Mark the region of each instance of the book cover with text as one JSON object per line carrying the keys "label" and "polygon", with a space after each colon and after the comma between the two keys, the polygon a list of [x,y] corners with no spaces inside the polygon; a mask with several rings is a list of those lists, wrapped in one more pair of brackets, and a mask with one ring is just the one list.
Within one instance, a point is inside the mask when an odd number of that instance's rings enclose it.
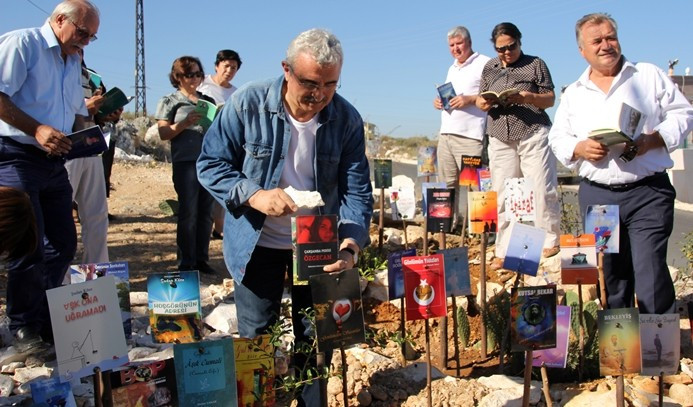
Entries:
{"label": "book cover with text", "polygon": [[477,170],[478,181],[479,187],[479,191],[483,192],[487,192],[492,190],[491,172],[488,168],[482,167]]}
{"label": "book cover with text", "polygon": [[619,209],[618,205],[589,205],[586,211],[585,218],[585,233],[591,233],[595,235],[596,247],[597,252],[612,253],[619,253]]}
{"label": "book cover with text", "polygon": [[392,159],[373,159],[374,173],[374,188],[388,188],[392,186]]}
{"label": "book cover with text", "polygon": [[457,247],[455,248],[439,250],[438,253],[444,256],[445,277],[446,285],[446,294],[449,296],[464,296],[473,294],[471,293],[468,252],[468,247]]}
{"label": "book cover with text", "polygon": [[158,273],[150,274],[147,279],[147,283],[150,324],[153,340],[158,343],[187,343],[202,340],[201,328],[202,330],[199,278],[199,271],[182,271],[180,272]]}
{"label": "book cover with text", "polygon": [[449,112],[453,109],[450,105],[450,100],[456,96],[456,93],[453,85],[450,81],[443,84],[435,87],[441,100],[441,102],[445,111]]}
{"label": "book cover with text", "polygon": [[536,213],[534,187],[532,180],[528,178],[510,178],[505,180],[504,184],[505,188],[504,202],[505,208],[506,220],[520,222],[536,221]]}
{"label": "book cover with text", "polygon": [[585,234],[577,236],[565,234],[560,236],[561,276],[561,280],[562,284],[597,284],[598,278],[597,257],[595,243],[595,238],[593,234]]}
{"label": "book cover with text", "polygon": [[252,339],[244,338],[235,338],[233,341],[236,371],[237,398],[239,407],[271,406],[275,405],[274,378],[274,347],[270,341],[270,335],[265,334]]}
{"label": "book cover with text", "polygon": [[512,290],[511,295],[511,351],[519,351],[556,348],[556,287],[552,285],[544,286],[522,287]]}
{"label": "book cover with text", "polygon": [[444,258],[442,254],[408,257],[402,259],[405,283],[405,314],[407,320],[425,319],[445,316],[447,312],[447,301],[445,287]]}
{"label": "book cover with text", "polygon": [[451,231],[454,214],[453,206],[455,193],[455,189],[439,188],[430,188],[426,190],[427,196],[427,210],[426,214],[427,220],[427,231],[435,233],[440,232],[448,233]]}
{"label": "book cover with text", "polygon": [[481,156],[473,156],[461,155],[461,165],[459,177],[459,186],[462,186],[479,190],[479,179],[477,171],[481,166]]}
{"label": "book cover with text", "polygon": [[552,368],[566,368],[568,350],[570,329],[571,307],[567,306],[556,305],[556,347],[553,348],[537,350],[533,352],[532,366],[539,367],[543,364],[547,367]]}
{"label": "book cover with text", "polygon": [[170,358],[148,363],[140,363],[129,365],[123,368],[110,372],[112,402],[114,407],[171,407],[178,406],[177,390],[174,359]]}
{"label": "book cover with text", "polygon": [[437,175],[437,148],[434,146],[425,146],[419,148],[418,152],[417,165],[417,174],[419,177],[428,176],[433,176]]}
{"label": "book cover with text", "polygon": [[641,346],[641,374],[646,375],[657,376],[662,372],[666,375],[673,375],[677,373],[679,367],[681,346],[680,341],[681,337],[680,333],[679,314],[639,314]]}
{"label": "book cover with text", "polygon": [[389,191],[392,220],[399,220],[408,219],[410,220],[414,218],[416,211],[415,191],[413,187],[401,187],[399,188],[390,188]]}
{"label": "book cover with text", "polygon": [[475,234],[488,233],[497,233],[497,227],[498,216],[497,207],[497,193],[494,191],[486,192],[468,192],[468,205],[469,233]]}
{"label": "book cover with text", "polygon": [[390,300],[404,297],[404,276],[402,268],[402,258],[407,257],[416,256],[416,248],[408,248],[410,249],[401,250],[393,252],[388,255],[388,296]]}
{"label": "book cover with text", "polygon": [[616,309],[598,310],[598,317],[599,352],[600,374],[604,376],[614,376],[635,373],[639,373],[641,368],[640,361],[641,354],[640,347],[639,312],[636,308],[620,308]]}
{"label": "book cover with text", "polygon": [[307,285],[311,276],[323,273],[323,267],[338,261],[339,243],[337,221],[337,215],[300,215],[291,218],[294,265],[293,280],[295,285]]}
{"label": "book cover with text", "polygon": [[63,382],[56,377],[40,380],[34,380],[29,382],[33,404],[31,405],[38,407],[46,406],[49,407],[77,407],[70,381]]}
{"label": "book cover with text", "polygon": [[237,398],[233,384],[236,380],[235,375],[235,363],[233,342],[231,338],[223,338],[218,340],[174,345],[174,362],[175,366],[178,398],[181,406],[192,407],[203,407],[216,405],[233,407],[237,406]]}

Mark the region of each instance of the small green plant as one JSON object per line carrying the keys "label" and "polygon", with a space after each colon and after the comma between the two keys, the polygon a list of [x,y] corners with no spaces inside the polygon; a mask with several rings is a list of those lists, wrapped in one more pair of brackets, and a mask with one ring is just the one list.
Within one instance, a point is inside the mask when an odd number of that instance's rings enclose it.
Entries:
{"label": "small green plant", "polygon": [[[510,315],[510,310],[511,302],[510,295],[505,290],[497,294],[488,302],[482,315],[484,323],[487,329],[487,349],[492,350],[501,345],[503,336],[507,328]],[[510,342],[506,343],[506,350],[510,349]]]}
{"label": "small green plant", "polygon": [[692,231],[685,234],[681,245],[681,251],[684,256],[687,260],[687,265],[683,270],[689,274],[693,274],[693,231]]}
{"label": "small green plant", "polygon": [[562,232],[566,234],[572,234],[576,235],[580,234],[583,228],[579,205],[569,201],[576,201],[577,193],[573,191],[564,191],[562,186],[559,185],[559,189],[558,189],[561,206],[561,214],[560,227]]}
{"label": "small green plant", "polygon": [[359,271],[361,276],[369,281],[373,281],[376,273],[380,270],[387,269],[387,255],[381,251],[376,247],[372,246],[368,246],[360,253],[358,265]]}
{"label": "small green plant", "polygon": [[464,307],[458,307],[456,316],[457,320],[458,334],[459,340],[462,348],[466,348],[469,344],[470,332],[470,326],[468,316],[466,311]]}
{"label": "small green plant", "polygon": [[[584,344],[583,348],[584,362],[582,369],[583,377],[591,378],[598,377],[599,371],[597,317],[598,305],[595,301],[590,301],[583,304],[582,312],[584,328]],[[580,328],[578,295],[574,292],[566,291],[566,304],[571,307],[571,332],[569,343],[566,375],[574,375],[578,372],[580,355],[579,342]]]}

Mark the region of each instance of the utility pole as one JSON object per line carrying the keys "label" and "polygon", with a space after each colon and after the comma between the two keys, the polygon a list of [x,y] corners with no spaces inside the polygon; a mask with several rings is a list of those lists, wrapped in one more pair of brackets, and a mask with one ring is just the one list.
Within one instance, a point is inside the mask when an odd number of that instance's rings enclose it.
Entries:
{"label": "utility pole", "polygon": [[136,51],[135,62],[135,115],[139,116],[141,111],[143,116],[147,116],[146,101],[145,59],[144,32],[143,0],[135,0],[136,6],[136,10],[135,27],[136,31],[135,40],[136,42],[135,47]]}

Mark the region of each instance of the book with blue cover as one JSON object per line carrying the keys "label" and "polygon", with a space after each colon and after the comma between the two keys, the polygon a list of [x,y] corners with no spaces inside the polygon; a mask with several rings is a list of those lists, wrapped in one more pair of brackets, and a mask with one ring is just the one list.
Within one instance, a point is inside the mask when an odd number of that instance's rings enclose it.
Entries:
{"label": "book with blue cover", "polygon": [[552,348],[556,347],[556,286],[548,285],[544,286],[520,287],[511,291],[511,351],[521,351]]}
{"label": "book with blue cover", "polygon": [[388,296],[390,300],[404,297],[404,276],[402,268],[402,258],[407,257],[416,256],[416,248],[407,249],[393,252],[388,255]]}
{"label": "book with blue cover", "polygon": [[619,253],[619,209],[618,205],[589,205],[586,211],[585,218],[585,233],[591,233],[595,235],[596,245],[597,252],[612,253]]}
{"label": "book with blue cover", "polygon": [[443,109],[449,112],[453,109],[450,105],[450,100],[456,96],[456,93],[452,83],[450,82],[443,83],[445,84],[435,86],[441,100],[442,106],[443,104]]}
{"label": "book with blue cover", "polygon": [[100,126],[95,125],[69,134],[67,136],[71,141],[71,150],[64,156],[67,160],[98,155],[109,149],[104,135]]}
{"label": "book with blue cover", "polygon": [[446,292],[448,296],[464,296],[473,294],[471,293],[468,252],[468,247],[458,247],[455,248],[439,250],[438,253],[444,256],[445,275],[446,287]]}
{"label": "book with blue cover", "polygon": [[30,386],[32,398],[35,407],[76,407],[74,395],[69,381],[62,382],[59,378],[56,377],[43,380],[31,381]]}
{"label": "book with blue cover", "polygon": [[199,271],[180,271],[182,272],[156,273],[148,275],[147,283],[150,323],[153,340],[159,343],[187,343],[202,340],[202,331],[199,279]]}
{"label": "book with blue cover", "polygon": [[217,340],[174,345],[174,359],[176,374],[177,389],[179,404],[186,407],[219,406],[237,406],[235,363],[233,342],[231,338],[225,338]]}
{"label": "book with blue cover", "polygon": [[419,148],[418,152],[417,163],[417,174],[419,177],[426,176],[433,176],[437,175],[437,148],[434,146],[424,146]]}
{"label": "book with blue cover", "polygon": [[570,306],[566,306],[556,305],[556,346],[553,348],[537,350],[533,352],[532,366],[539,367],[543,364],[547,367],[552,368],[565,368],[567,360],[570,329],[571,310]]}
{"label": "book with blue cover", "polygon": [[519,223],[511,223],[511,228],[509,242],[505,258],[503,264],[504,269],[516,271],[520,273],[536,276],[541,258],[546,233],[543,229]]}

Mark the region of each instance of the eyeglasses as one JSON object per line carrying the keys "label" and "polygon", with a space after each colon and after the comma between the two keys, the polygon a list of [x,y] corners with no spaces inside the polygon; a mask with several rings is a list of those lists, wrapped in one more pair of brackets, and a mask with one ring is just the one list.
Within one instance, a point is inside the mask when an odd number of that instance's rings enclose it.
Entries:
{"label": "eyeglasses", "polygon": [[513,51],[517,49],[518,43],[516,42],[514,42],[505,46],[498,47],[494,47],[497,52],[500,53],[504,53],[507,51]]}
{"label": "eyeglasses", "polygon": [[68,18],[67,20],[72,24],[75,26],[77,35],[81,38],[83,39],[88,38],[90,42],[92,42],[98,39],[97,35],[95,34],[90,34],[88,30],[87,29],[76,24],[73,20]]}
{"label": "eyeglasses", "polygon": [[329,92],[337,90],[341,87],[341,82],[329,82],[325,84],[320,84],[314,81],[298,77],[294,72],[290,64],[289,66],[289,70],[292,76],[296,79],[300,86],[307,90],[311,92],[315,92],[323,88]]}
{"label": "eyeglasses", "polygon": [[195,72],[180,74],[184,77],[188,79],[195,78],[200,78],[204,77],[204,75],[201,71],[197,71]]}

